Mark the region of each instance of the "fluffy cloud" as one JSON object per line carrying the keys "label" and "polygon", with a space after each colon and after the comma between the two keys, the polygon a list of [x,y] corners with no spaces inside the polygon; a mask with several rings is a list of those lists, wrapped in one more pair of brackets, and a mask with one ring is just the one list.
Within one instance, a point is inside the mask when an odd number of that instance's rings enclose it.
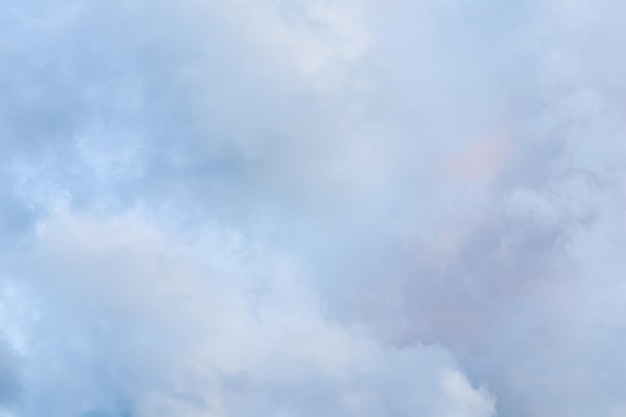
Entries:
{"label": "fluffy cloud", "polygon": [[19,415],[133,415],[141,416],[180,415],[255,415],[259,409],[274,415],[290,414],[364,415],[409,414],[485,417],[493,415],[493,401],[485,391],[475,389],[459,371],[453,358],[442,348],[419,346],[403,349],[381,346],[356,328],[327,319],[295,270],[266,250],[249,244],[242,236],[226,231],[206,230],[200,242],[180,244],[133,216],[107,220],[87,219],[61,213],[38,226],[36,245],[14,257],[3,268],[21,283],[12,285],[26,315],[7,314],[19,332],[22,382],[26,388],[17,411]]}
{"label": "fluffy cloud", "polygon": [[[623,6],[617,1],[434,2],[287,1],[225,2],[139,0],[131,3],[25,1],[18,5],[0,1],[0,153],[0,219],[1,277],[0,398],[24,416],[54,410],[59,415],[248,415],[262,409],[277,415],[309,412],[378,415],[488,416],[496,413],[516,416],[624,414],[620,356],[624,328],[621,248],[624,244],[624,101]],[[78,394],[57,388],[62,380]]]}

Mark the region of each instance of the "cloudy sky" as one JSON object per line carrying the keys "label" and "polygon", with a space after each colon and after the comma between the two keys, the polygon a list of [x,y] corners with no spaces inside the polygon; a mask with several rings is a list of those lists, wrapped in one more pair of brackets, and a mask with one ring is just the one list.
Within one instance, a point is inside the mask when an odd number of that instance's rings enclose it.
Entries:
{"label": "cloudy sky", "polygon": [[626,417],[626,147],[626,3],[620,0],[335,0],[0,0],[0,417],[347,417]]}

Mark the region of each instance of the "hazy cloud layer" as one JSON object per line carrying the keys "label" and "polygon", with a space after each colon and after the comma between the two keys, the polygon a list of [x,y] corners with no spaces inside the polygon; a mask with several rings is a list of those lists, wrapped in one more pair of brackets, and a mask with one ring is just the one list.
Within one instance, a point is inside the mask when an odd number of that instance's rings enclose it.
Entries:
{"label": "hazy cloud layer", "polygon": [[624,269],[626,182],[624,19],[626,5],[612,0],[443,1],[202,1],[0,2],[0,416],[171,416],[333,415],[467,417],[625,415],[626,396],[621,355],[626,342]]}

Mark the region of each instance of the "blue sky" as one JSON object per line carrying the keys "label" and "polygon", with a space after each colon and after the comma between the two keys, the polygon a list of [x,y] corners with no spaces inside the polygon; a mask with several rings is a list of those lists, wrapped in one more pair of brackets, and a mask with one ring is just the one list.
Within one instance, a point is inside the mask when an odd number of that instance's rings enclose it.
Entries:
{"label": "blue sky", "polygon": [[440,0],[268,0],[0,1],[0,417],[116,417],[389,416],[462,417],[625,416],[626,287],[624,283],[626,232],[626,102],[625,3],[615,0]]}

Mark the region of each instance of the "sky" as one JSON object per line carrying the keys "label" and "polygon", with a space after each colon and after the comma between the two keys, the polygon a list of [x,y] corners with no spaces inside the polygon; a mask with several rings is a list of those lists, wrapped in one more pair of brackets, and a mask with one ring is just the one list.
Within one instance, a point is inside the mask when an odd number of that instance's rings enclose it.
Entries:
{"label": "sky", "polygon": [[626,101],[626,3],[619,0],[155,0],[0,0],[0,417],[306,417],[546,417],[626,417],[626,280]]}

